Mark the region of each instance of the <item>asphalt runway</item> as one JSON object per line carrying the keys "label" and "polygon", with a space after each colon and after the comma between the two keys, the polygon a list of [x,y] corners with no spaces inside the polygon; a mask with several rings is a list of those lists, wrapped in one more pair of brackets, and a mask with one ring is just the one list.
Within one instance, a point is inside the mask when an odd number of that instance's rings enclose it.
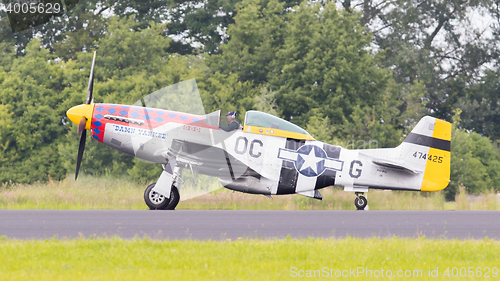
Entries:
{"label": "asphalt runway", "polygon": [[171,239],[220,240],[244,238],[283,238],[287,236],[294,238],[317,237],[327,238],[332,237],[405,237],[416,238],[424,235],[428,238],[461,239],[481,239],[485,237],[500,240],[500,212],[496,211],[207,211],[182,210],[170,211],[114,211],[110,210],[78,211],[0,210],[0,236],[4,235],[11,239],[49,239],[55,236],[59,239],[85,237],[109,237],[118,236],[126,239],[146,236],[153,239]]}

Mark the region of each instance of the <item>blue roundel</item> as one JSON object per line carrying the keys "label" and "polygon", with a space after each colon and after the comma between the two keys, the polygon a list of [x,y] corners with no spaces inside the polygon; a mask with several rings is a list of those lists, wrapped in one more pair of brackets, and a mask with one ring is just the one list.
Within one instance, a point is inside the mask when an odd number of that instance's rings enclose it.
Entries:
{"label": "blue roundel", "polygon": [[297,158],[295,162],[295,167],[299,173],[307,177],[316,177],[320,175],[324,172],[325,168],[325,160],[327,156],[326,152],[321,148],[317,146],[313,145],[304,145],[296,151],[298,153]]}

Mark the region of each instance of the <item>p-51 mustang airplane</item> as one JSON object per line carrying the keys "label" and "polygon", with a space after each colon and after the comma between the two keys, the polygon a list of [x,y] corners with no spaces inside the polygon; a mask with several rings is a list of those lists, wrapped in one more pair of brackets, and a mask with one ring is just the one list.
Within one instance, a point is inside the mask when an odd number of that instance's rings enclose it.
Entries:
{"label": "p-51 mustang airplane", "polygon": [[94,103],[92,98],[95,57],[94,52],[86,103],[69,109],[67,115],[78,127],[80,138],[75,179],[77,178],[85,145],[86,130],[90,130],[93,138],[102,143],[129,155],[155,163],[162,164],[164,168],[157,182],[147,187],[144,194],[145,201],[150,209],[175,209],[180,199],[179,190],[181,170],[187,168],[198,173],[216,177],[225,188],[241,192],[266,195],[298,194],[322,200],[319,190],[329,186],[343,186],[345,191],[356,192],[355,207],[360,210],[366,208],[367,200],[362,194],[370,189],[379,189],[421,191],[437,191],[445,188],[449,184],[451,126],[448,122],[427,116],[421,119],[404,141],[397,148],[351,150],[317,141],[303,129],[289,122],[269,114],[257,111],[247,111],[242,128],[229,132],[220,129],[220,110],[206,115],[197,115],[140,106]]}

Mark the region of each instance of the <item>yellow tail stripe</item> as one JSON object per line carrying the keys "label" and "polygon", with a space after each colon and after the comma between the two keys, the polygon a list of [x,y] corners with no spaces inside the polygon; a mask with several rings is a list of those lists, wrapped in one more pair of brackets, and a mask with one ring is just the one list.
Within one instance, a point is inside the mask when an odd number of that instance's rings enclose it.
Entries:
{"label": "yellow tail stripe", "polygon": [[433,137],[436,138],[451,141],[451,123],[438,119],[436,119],[436,120],[433,133]]}
{"label": "yellow tail stripe", "polygon": [[[421,191],[436,191],[444,189],[448,186],[450,178],[450,162],[451,154],[450,152],[434,148],[430,148],[427,157],[427,162],[421,187]],[[436,120],[432,137],[449,141],[451,141],[451,123],[437,119]]]}

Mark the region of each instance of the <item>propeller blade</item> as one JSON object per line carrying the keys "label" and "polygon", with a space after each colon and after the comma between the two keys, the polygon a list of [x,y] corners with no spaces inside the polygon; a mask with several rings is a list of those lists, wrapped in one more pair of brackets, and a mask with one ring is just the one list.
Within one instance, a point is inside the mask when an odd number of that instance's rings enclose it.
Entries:
{"label": "propeller blade", "polygon": [[75,176],[75,180],[77,179],[81,163],[85,147],[86,135],[86,130],[84,129],[81,134],[80,139],[79,147],[78,150],[77,163]]}
{"label": "propeller blade", "polygon": [[94,74],[94,70],[96,55],[96,51],[94,51],[94,55],[91,70],[89,80],[87,95],[86,104],[92,104],[90,103],[93,102],[92,94],[93,96],[93,84]]}
{"label": "propeller blade", "polygon": [[[86,126],[88,119],[83,115],[78,125],[78,133],[80,137],[77,159],[77,163],[75,176],[75,180],[77,179],[82,160],[85,147],[86,137]],[[89,80],[87,95],[86,102],[87,105],[93,103],[93,87],[94,73],[96,54],[96,50],[94,53]]]}
{"label": "propeller blade", "polygon": [[[150,131],[152,131],[153,130],[150,118],[149,117],[146,121],[148,125]],[[141,103],[144,108],[146,108],[146,106],[143,96],[141,99]],[[145,111],[146,115],[148,115],[147,111],[146,113]]]}
{"label": "propeller blade", "polygon": [[87,119],[86,117],[82,117],[79,123],[78,128],[78,135],[81,136],[82,132],[85,131],[86,123],[87,123]]}

